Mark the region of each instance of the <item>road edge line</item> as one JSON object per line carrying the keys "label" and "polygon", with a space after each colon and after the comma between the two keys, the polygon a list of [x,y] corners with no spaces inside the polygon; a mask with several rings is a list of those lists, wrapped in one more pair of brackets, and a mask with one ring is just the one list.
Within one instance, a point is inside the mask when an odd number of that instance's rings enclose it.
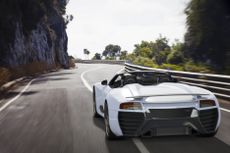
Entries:
{"label": "road edge line", "polygon": [[228,109],[227,109],[220,107],[220,110],[230,113],[230,110]]}
{"label": "road edge line", "polygon": [[83,83],[86,88],[91,92],[93,92],[93,90],[89,83],[87,81],[84,77],[85,74],[89,72],[99,70],[97,69],[105,68],[103,67],[98,67],[100,68],[96,68],[85,71],[81,73],[81,76],[80,76]]}
{"label": "road edge line", "polygon": [[0,108],[0,112],[1,112],[5,109],[12,103],[16,100],[21,97],[21,96],[30,86],[35,79],[33,79],[22,89],[24,90],[21,90],[19,94],[7,102]]}

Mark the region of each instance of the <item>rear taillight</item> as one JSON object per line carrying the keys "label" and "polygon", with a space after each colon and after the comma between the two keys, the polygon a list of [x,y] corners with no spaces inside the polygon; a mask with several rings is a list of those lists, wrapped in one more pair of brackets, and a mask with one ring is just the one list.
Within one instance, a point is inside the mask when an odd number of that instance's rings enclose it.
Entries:
{"label": "rear taillight", "polygon": [[216,104],[214,100],[210,100],[206,99],[208,100],[200,100],[200,108],[209,107],[216,106]]}
{"label": "rear taillight", "polygon": [[126,103],[121,103],[120,105],[120,109],[131,110],[142,110],[142,105],[140,103],[136,102],[124,102]]}

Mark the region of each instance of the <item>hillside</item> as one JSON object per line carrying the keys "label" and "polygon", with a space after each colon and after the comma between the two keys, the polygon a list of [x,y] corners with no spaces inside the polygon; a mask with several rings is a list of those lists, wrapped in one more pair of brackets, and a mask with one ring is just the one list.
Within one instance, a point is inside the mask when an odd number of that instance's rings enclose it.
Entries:
{"label": "hillside", "polygon": [[12,72],[18,71],[23,75],[31,70],[36,71],[36,67],[40,71],[53,68],[58,66],[68,68],[69,66],[68,56],[67,49],[68,38],[66,32],[66,20],[63,16],[65,15],[65,7],[67,3],[67,0],[1,0],[0,3],[0,64],[0,70],[4,68]]}

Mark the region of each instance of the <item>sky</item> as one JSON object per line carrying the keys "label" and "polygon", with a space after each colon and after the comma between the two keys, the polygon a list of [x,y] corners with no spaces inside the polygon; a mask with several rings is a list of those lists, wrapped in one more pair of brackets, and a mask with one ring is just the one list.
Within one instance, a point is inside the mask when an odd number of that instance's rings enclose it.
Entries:
{"label": "sky", "polygon": [[168,37],[171,44],[176,39],[183,41],[183,38],[186,31],[186,17],[184,13],[184,10],[189,0],[70,0],[67,6],[67,14],[72,14],[75,18],[67,25],[67,32],[69,41],[68,44],[68,53],[74,57],[84,59],[83,49],[87,49],[91,52],[90,57],[91,57],[97,52],[102,53],[106,45],[112,44],[121,46],[122,50],[126,50],[132,52],[135,44],[141,43],[142,40],[149,41],[153,41],[161,35]]}

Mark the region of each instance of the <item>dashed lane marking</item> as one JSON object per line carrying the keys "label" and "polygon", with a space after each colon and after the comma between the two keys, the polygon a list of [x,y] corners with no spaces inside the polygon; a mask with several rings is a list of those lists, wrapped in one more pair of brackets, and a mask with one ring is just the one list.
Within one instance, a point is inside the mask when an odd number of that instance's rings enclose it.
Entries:
{"label": "dashed lane marking", "polygon": [[[84,77],[85,74],[89,72],[95,71],[99,69],[103,68],[105,67],[98,67],[100,68],[96,68],[85,71],[81,74],[81,78],[83,83],[87,88],[90,92],[93,92],[93,90],[89,83],[88,82]],[[150,153],[141,141],[140,139],[134,138],[132,140],[133,142],[141,153]]]}

